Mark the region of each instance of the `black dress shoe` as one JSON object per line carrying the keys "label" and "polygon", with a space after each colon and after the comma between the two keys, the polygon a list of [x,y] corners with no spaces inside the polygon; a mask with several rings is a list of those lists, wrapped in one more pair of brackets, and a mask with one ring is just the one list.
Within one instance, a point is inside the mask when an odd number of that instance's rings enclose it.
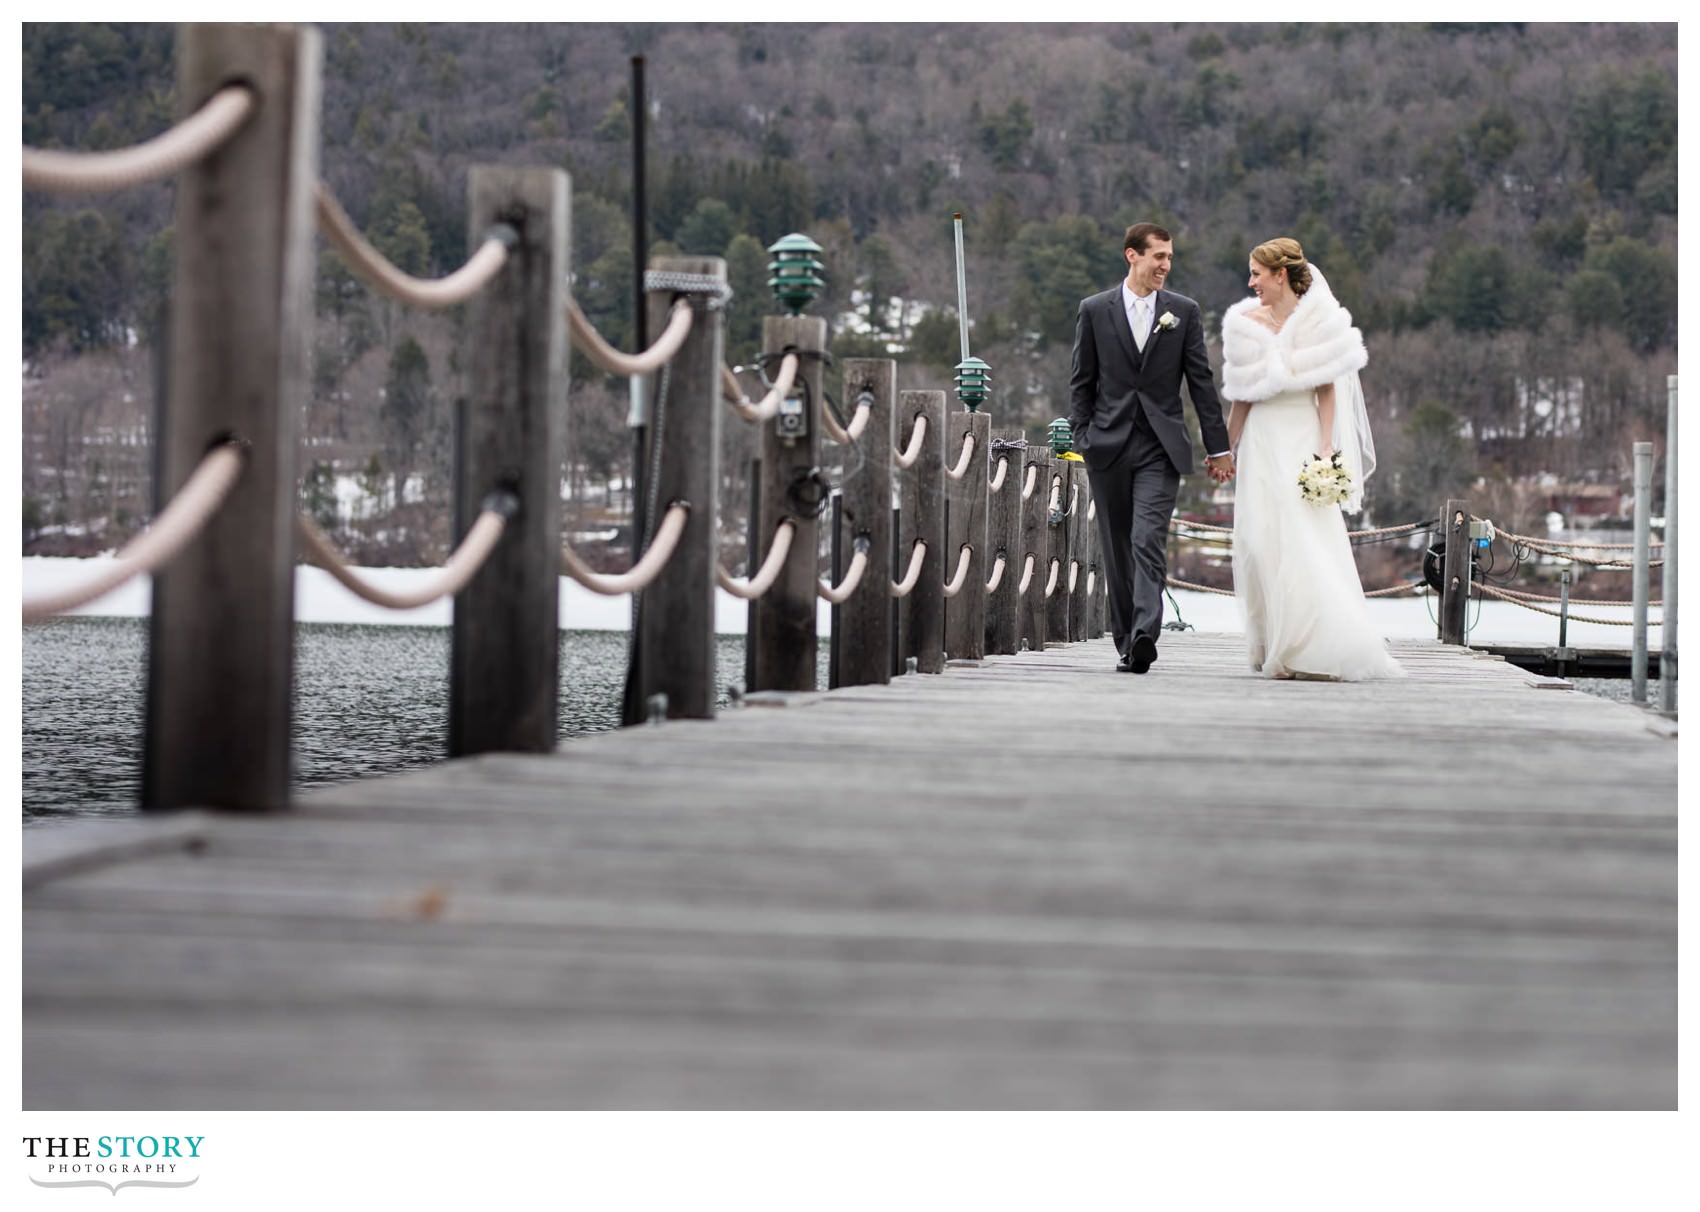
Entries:
{"label": "black dress shoe", "polygon": [[1147,636],[1140,635],[1134,639],[1128,659],[1131,671],[1137,674],[1146,673],[1157,655],[1156,642]]}

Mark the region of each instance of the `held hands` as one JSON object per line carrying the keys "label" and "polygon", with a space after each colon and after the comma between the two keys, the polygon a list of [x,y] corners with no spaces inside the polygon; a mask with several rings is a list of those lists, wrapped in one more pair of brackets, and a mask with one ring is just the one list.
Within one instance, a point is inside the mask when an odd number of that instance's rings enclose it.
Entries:
{"label": "held hands", "polygon": [[1219,456],[1207,457],[1206,461],[1207,471],[1213,481],[1219,484],[1224,483],[1233,478],[1235,471],[1235,462],[1233,454],[1229,452]]}

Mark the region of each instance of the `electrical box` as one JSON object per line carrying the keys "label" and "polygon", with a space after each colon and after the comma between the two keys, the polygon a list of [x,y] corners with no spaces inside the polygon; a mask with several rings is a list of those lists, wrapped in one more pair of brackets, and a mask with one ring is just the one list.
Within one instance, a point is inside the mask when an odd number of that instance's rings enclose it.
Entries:
{"label": "electrical box", "polygon": [[1470,520],[1468,537],[1480,548],[1487,548],[1494,539],[1496,532],[1493,524],[1487,520]]}
{"label": "electrical box", "polygon": [[800,439],[807,435],[807,423],[802,396],[790,396],[781,399],[775,419],[776,433],[781,439],[789,441]]}

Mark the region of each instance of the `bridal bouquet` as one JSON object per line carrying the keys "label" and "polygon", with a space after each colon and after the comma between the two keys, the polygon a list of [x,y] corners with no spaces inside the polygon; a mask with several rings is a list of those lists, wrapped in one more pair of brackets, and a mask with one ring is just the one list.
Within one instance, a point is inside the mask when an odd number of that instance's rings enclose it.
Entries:
{"label": "bridal bouquet", "polygon": [[1298,479],[1302,499],[1317,506],[1336,505],[1346,502],[1351,496],[1351,474],[1342,464],[1340,452],[1335,452],[1328,458],[1315,456],[1302,467]]}

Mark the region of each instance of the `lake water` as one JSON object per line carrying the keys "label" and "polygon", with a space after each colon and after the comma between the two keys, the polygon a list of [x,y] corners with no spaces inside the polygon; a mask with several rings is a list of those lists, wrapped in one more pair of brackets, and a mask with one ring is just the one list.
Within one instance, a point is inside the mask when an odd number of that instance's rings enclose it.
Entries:
{"label": "lake water", "polygon": [[[145,695],[147,619],[79,617],[59,619],[25,629],[22,650],[22,806],[26,823],[66,816],[132,814],[139,785]],[[300,788],[431,765],[446,757],[450,633],[447,628],[342,624],[297,625],[294,716],[295,785]],[[618,728],[627,657],[627,633],[608,631],[563,631],[558,725],[561,738]],[[719,636],[717,685],[726,704],[726,687],[743,681],[744,639],[739,635]],[[826,685],[827,641],[820,643],[819,685]]]}
{"label": "lake water", "polygon": [[[25,629],[22,650],[22,804],[25,823],[70,816],[132,814],[139,785],[144,706],[147,619],[72,617]],[[446,756],[449,641],[448,628],[347,624],[297,624],[294,727],[295,785],[301,788],[432,765]],[[627,657],[627,633],[615,631],[563,631],[558,733],[562,738],[618,728]],[[719,636],[717,685],[726,704],[726,687],[743,680],[744,638],[740,635]],[[1576,679],[1578,689],[1628,703],[1632,684],[1626,679]],[[829,643],[823,638],[819,649],[818,686],[826,686]],[[1649,700],[1657,703],[1658,680],[1649,679]]]}

